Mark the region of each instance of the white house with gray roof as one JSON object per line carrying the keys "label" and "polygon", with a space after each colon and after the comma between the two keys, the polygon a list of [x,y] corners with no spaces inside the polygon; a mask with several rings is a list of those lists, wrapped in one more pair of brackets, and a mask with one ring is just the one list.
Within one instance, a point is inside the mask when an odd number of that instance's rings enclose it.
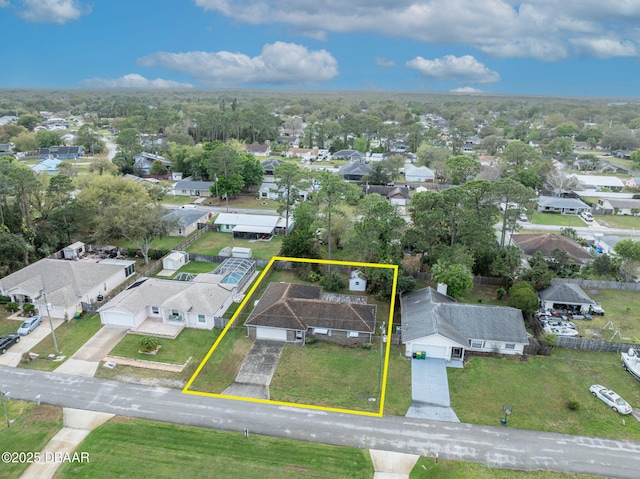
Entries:
{"label": "white house with gray roof", "polygon": [[428,288],[401,295],[401,324],[402,342],[405,346],[405,355],[410,357],[416,352],[426,352],[427,357],[442,359],[446,361],[463,360],[465,351],[494,352],[513,355],[522,354],[528,341],[522,313],[519,309],[507,307],[457,303],[453,298]]}
{"label": "white house with gray roof", "polygon": [[[272,236],[276,234],[284,234],[286,227],[286,223],[284,218],[278,216],[266,215],[258,215],[231,213],[220,213],[217,217],[214,222],[218,231],[232,233],[234,238],[257,239],[267,236]],[[293,229],[294,223],[293,218],[289,218],[289,231]]]}
{"label": "white house with gray roof", "polygon": [[169,211],[163,218],[175,225],[175,228],[169,232],[169,236],[183,236],[185,237],[196,231],[199,223],[207,223],[213,215],[211,212],[203,209],[193,208],[180,208]]}
{"label": "white house with gray roof", "polygon": [[232,284],[221,284],[224,275],[200,274],[191,281],[181,281],[149,278],[121,292],[98,310],[102,324],[124,326],[133,329],[137,328],[148,318],[159,320],[163,323],[178,326],[205,329],[211,329],[217,324],[233,301],[236,286]]}
{"label": "white house with gray roof", "polygon": [[208,197],[212,196],[210,189],[214,184],[212,181],[196,181],[189,179],[184,179],[175,183],[171,191],[172,195],[185,196]]}
{"label": "white house with gray roof", "polygon": [[582,201],[576,198],[571,198],[547,196],[540,196],[537,201],[538,205],[537,210],[540,212],[548,212],[566,214],[573,214],[577,215],[586,211],[590,212],[592,208]]}
{"label": "white house with gray roof", "polygon": [[45,305],[50,304],[49,313],[52,318],[68,319],[72,318],[77,310],[82,308],[81,302],[90,304],[96,302],[99,295],[105,296],[135,273],[135,261],[126,260],[108,259],[97,263],[83,260],[62,260],[45,258],[5,277],[0,280],[0,294],[11,297],[12,301],[20,303],[32,303],[39,307],[41,314],[46,313]]}

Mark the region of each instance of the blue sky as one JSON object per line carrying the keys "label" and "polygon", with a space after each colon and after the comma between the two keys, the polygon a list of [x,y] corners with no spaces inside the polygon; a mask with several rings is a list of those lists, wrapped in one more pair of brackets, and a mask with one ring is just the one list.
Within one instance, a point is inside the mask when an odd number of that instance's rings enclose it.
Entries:
{"label": "blue sky", "polygon": [[640,0],[364,0],[0,0],[0,30],[4,34],[0,88],[303,88],[318,90],[388,90],[433,92],[476,91],[491,93],[572,96],[640,97]]}

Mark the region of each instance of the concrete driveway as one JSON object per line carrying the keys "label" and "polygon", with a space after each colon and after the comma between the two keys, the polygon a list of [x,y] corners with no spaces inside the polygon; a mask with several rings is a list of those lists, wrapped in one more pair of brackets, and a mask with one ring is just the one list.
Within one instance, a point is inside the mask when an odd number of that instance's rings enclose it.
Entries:
{"label": "concrete driveway", "polygon": [[[12,346],[4,355],[0,355],[0,365],[10,366],[15,367],[19,364],[23,354],[30,351],[41,341],[51,333],[51,326],[47,318],[43,318],[42,324],[41,324],[28,335],[20,337],[20,342]],[[60,319],[52,319],[51,323],[53,326],[54,330],[64,322]],[[22,321],[16,321],[16,332],[19,327]]]}
{"label": "concrete driveway", "polygon": [[285,344],[277,341],[255,340],[250,350],[246,356],[234,383],[222,392],[224,395],[255,398],[262,399],[270,399],[269,386]]}
{"label": "concrete driveway", "polygon": [[451,408],[445,359],[427,358],[423,360],[411,359],[412,379],[412,404],[407,413],[406,417],[411,417],[454,422],[460,422],[455,413]]}
{"label": "concrete driveway", "polygon": [[58,367],[55,372],[89,377],[93,377],[99,364],[127,333],[128,327],[108,326],[104,326],[65,362]]}

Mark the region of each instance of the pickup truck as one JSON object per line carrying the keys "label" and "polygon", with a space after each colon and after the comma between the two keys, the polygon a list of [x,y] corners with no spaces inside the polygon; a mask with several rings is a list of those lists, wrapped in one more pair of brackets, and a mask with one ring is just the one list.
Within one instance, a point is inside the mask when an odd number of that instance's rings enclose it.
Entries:
{"label": "pickup truck", "polygon": [[590,309],[592,314],[603,315],[605,314],[605,310],[602,308],[600,304],[597,303],[593,305],[592,304]]}

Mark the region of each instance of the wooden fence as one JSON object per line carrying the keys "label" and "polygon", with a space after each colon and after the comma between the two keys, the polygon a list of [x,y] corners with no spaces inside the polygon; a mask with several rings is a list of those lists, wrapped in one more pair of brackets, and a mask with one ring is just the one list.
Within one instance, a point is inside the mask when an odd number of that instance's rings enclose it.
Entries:
{"label": "wooden fence", "polygon": [[629,291],[640,291],[640,283],[632,282],[601,281],[599,280],[589,280],[577,278],[553,278],[551,283],[567,283],[576,284],[582,288],[587,289],[605,289]]}
{"label": "wooden fence", "polygon": [[605,352],[612,352],[619,353],[628,351],[631,348],[637,348],[639,344],[613,342],[581,338],[562,337],[558,337],[556,344],[556,346],[579,350],[583,350]]}

